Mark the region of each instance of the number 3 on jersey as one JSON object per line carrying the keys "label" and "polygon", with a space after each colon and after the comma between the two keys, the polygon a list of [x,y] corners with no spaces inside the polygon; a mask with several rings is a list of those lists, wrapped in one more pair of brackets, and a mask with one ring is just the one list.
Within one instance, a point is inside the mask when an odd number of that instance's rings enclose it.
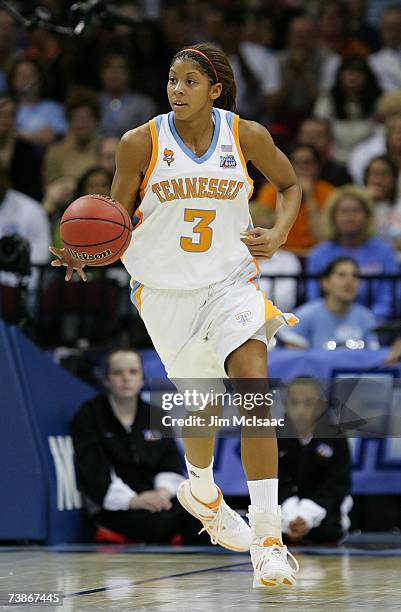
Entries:
{"label": "number 3 on jersey", "polygon": [[216,216],[216,211],[210,210],[185,209],[184,216],[184,221],[189,222],[193,222],[198,219],[201,219],[193,228],[193,233],[199,235],[199,240],[197,241],[185,236],[181,236],[180,241],[180,245],[183,250],[191,252],[205,252],[210,248],[212,240],[213,231],[210,225]]}

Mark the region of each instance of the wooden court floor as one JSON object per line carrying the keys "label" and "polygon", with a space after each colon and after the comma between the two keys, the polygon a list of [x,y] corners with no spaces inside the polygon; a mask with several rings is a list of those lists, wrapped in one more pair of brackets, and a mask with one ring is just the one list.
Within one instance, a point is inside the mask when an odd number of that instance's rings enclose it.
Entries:
{"label": "wooden court floor", "polygon": [[28,605],[0,607],[0,610],[59,610],[63,612],[92,610],[117,611],[150,611],[159,610],[166,612],[208,610],[237,610],[258,611],[270,608],[284,611],[315,610],[351,611],[356,610],[401,610],[401,550],[372,554],[363,551],[350,554],[298,552],[297,557],[301,567],[298,585],[290,590],[253,590],[251,567],[248,556],[233,554],[216,554],[203,551],[182,554],[179,550],[167,553],[138,552],[138,548],[105,546],[83,547],[27,548],[0,548],[0,591],[58,591],[64,593],[63,606]]}

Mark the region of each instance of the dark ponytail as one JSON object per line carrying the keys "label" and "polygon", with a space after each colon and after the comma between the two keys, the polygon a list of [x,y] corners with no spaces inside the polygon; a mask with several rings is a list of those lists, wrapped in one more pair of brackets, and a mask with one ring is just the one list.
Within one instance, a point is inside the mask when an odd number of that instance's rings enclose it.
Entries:
{"label": "dark ponytail", "polygon": [[172,59],[171,66],[178,60],[190,60],[196,63],[199,67],[208,77],[211,84],[222,83],[222,94],[213,102],[216,107],[231,111],[236,112],[236,85],[233,72],[227,56],[222,50],[211,44],[206,43],[204,44],[198,44],[181,49]]}

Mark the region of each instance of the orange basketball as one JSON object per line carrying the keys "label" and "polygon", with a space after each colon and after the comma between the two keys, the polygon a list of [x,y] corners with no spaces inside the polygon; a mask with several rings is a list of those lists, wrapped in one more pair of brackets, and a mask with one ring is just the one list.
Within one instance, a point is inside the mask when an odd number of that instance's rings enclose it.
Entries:
{"label": "orange basketball", "polygon": [[127,210],[120,204],[114,200],[105,196],[97,195],[85,195],[72,202],[65,211],[62,217],[60,225],[60,232],[61,238],[67,250],[75,257],[90,266],[103,266],[114,262],[120,258],[130,243],[133,227]]}

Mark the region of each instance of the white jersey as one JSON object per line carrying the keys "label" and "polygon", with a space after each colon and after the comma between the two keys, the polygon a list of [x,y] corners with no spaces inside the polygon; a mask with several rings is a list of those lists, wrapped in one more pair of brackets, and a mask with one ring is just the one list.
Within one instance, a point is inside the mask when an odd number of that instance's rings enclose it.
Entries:
{"label": "white jersey", "polygon": [[253,183],[248,174],[238,138],[238,116],[229,111],[213,108],[214,132],[209,148],[201,157],[197,157],[186,145],[180,137],[175,127],[173,113],[160,115],[149,122],[152,139],[152,157],[140,189],[142,201],[134,216],[136,223],[131,242],[123,257],[124,264],[132,278],[132,286],[142,285],[157,289],[194,290],[223,280],[248,260],[252,262],[252,257],[240,238],[240,232],[249,228],[250,220],[248,200],[252,192]]}

